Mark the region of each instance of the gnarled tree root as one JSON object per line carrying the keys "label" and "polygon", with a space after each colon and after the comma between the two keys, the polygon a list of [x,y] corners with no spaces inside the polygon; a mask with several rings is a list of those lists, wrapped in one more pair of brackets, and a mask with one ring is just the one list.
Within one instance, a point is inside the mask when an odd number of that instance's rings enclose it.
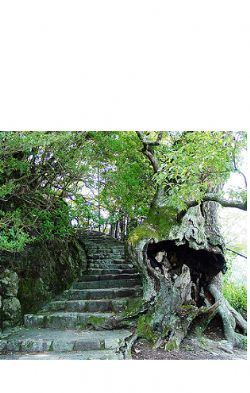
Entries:
{"label": "gnarled tree root", "polygon": [[[221,318],[223,324],[225,339],[231,344],[232,348],[237,347],[242,349],[246,349],[246,338],[245,334],[247,333],[247,323],[244,319],[227,301],[224,297],[221,291],[218,289],[216,276],[209,285],[208,289],[215,301],[219,303],[218,312]],[[240,334],[235,331],[236,326],[242,330],[243,334]]]}

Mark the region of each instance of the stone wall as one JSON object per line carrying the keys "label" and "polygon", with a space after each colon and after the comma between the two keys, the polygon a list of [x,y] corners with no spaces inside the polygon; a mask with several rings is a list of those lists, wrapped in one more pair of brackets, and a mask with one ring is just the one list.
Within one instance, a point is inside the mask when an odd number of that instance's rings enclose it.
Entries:
{"label": "stone wall", "polygon": [[53,297],[71,286],[71,284],[87,269],[87,260],[82,237],[59,241],[36,242],[27,247],[23,252],[17,253],[0,252],[0,328],[18,325],[22,322],[22,316],[26,313],[32,313],[38,311],[41,306],[47,302]]}
{"label": "stone wall", "polygon": [[18,292],[18,277],[17,273],[6,268],[0,275],[0,307],[1,327],[3,328],[15,325],[21,322],[21,305],[19,299],[17,298]]}

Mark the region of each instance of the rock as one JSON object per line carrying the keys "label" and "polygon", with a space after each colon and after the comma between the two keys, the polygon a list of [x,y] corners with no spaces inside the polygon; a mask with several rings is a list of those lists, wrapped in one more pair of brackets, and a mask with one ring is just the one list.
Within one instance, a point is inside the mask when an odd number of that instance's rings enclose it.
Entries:
{"label": "rock", "polygon": [[105,339],[105,349],[117,349],[121,343],[121,339],[119,337],[117,338],[109,338]]}
{"label": "rock", "polygon": [[10,297],[12,298],[7,298],[2,301],[2,316],[4,323],[3,322],[3,327],[15,326],[19,321],[20,323],[21,315],[21,306],[19,300],[15,297]]}
{"label": "rock", "polygon": [[5,340],[0,340],[0,352],[4,351],[5,349],[6,351],[7,345],[7,341]]}
{"label": "rock", "polygon": [[60,340],[53,342],[53,347],[52,345],[53,351],[58,352],[68,352],[73,351],[74,343],[74,341],[69,341]]}
{"label": "rock", "polygon": [[7,297],[16,297],[18,292],[18,277],[17,273],[8,269],[6,269],[0,276],[0,295],[1,295],[6,298]]}
{"label": "rock", "polygon": [[20,350],[20,343],[21,345],[20,341],[16,340],[12,340],[14,341],[8,341],[6,346],[6,350],[10,352],[19,352]]}
{"label": "rock", "polygon": [[52,343],[52,341],[47,341],[39,340],[39,339],[35,341],[27,339],[28,340],[23,340],[21,343],[21,352],[27,352],[25,353],[34,352],[44,352],[49,351]]}

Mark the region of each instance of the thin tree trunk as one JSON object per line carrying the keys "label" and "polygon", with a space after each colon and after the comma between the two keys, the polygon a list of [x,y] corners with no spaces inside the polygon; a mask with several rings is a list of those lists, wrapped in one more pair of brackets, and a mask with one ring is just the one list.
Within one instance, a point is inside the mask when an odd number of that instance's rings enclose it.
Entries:
{"label": "thin tree trunk", "polygon": [[115,225],[115,238],[118,239],[119,239],[119,235],[120,225],[118,224],[120,224],[118,220]]}

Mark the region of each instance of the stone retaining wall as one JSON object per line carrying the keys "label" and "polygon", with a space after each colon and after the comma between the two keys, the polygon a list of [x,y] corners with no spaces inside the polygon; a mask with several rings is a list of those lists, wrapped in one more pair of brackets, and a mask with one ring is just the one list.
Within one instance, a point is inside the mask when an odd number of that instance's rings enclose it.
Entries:
{"label": "stone retaining wall", "polygon": [[43,304],[47,302],[53,297],[71,286],[72,283],[86,270],[87,264],[87,259],[83,243],[81,238],[74,238],[62,241],[56,240],[57,241],[37,242],[27,247],[23,252],[17,253],[0,252],[0,327],[1,329],[22,323],[22,316],[26,313],[36,312]]}

